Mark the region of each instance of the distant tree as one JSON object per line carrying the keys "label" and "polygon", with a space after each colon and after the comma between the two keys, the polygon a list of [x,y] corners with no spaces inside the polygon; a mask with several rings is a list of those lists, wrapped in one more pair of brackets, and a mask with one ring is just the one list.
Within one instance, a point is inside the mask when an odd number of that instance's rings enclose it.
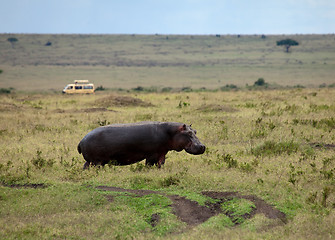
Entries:
{"label": "distant tree", "polygon": [[13,49],[14,47],[14,43],[18,41],[18,39],[14,37],[11,37],[7,39],[11,44],[12,46]]}
{"label": "distant tree", "polygon": [[254,86],[262,86],[266,85],[265,80],[263,78],[259,78],[254,84]]}
{"label": "distant tree", "polygon": [[284,40],[277,41],[277,46],[285,46],[286,50],[287,54],[288,53],[291,46],[295,46],[299,45],[299,42],[296,41],[292,39],[282,39]]}

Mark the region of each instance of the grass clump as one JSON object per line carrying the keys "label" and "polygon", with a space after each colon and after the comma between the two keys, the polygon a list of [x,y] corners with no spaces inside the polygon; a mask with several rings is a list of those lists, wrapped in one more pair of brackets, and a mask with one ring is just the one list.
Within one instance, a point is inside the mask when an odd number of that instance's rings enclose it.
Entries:
{"label": "grass clump", "polygon": [[298,118],[293,119],[293,125],[299,125],[297,124],[304,125],[309,125],[315,128],[322,129],[325,131],[330,131],[334,129],[335,129],[335,118],[331,117],[329,118],[324,118],[319,120],[315,119],[296,119]]}
{"label": "grass clump", "polygon": [[221,206],[223,213],[227,215],[235,225],[243,223],[247,217],[251,215],[252,212],[256,207],[254,203],[248,200],[240,198],[232,198],[231,200],[225,201],[225,202],[221,204]]}
{"label": "grass clump", "polygon": [[279,142],[277,143],[273,141],[266,141],[265,143],[256,147],[251,149],[251,153],[256,156],[268,156],[285,154],[289,155],[295,153],[299,150],[299,144],[292,141],[284,142]]}

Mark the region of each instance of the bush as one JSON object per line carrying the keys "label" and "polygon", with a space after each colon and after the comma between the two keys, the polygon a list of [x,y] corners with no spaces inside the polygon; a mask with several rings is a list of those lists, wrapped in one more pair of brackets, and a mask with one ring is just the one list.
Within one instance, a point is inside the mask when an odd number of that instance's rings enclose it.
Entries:
{"label": "bush", "polygon": [[298,84],[299,85],[294,85],[293,88],[302,88],[300,89],[305,88],[307,88],[305,86]]}
{"label": "bush", "polygon": [[157,88],[155,87],[145,87],[139,86],[135,88],[132,88],[132,91],[139,92],[146,92],[148,93],[157,92]]}
{"label": "bush", "polygon": [[254,84],[254,86],[264,86],[268,84],[264,82],[266,81],[262,78],[259,78]]}
{"label": "bush", "polygon": [[193,91],[191,87],[184,87],[180,90],[183,92],[192,92]]}
{"label": "bush", "polygon": [[107,90],[101,85],[99,86],[94,90],[97,91],[102,91]]}
{"label": "bush", "polygon": [[228,84],[220,88],[221,91],[224,91],[237,90],[238,88],[236,85],[232,84]]}
{"label": "bush", "polygon": [[9,94],[13,91],[11,90],[15,90],[12,88],[0,88],[0,94]]}
{"label": "bush", "polygon": [[132,89],[134,91],[140,92],[145,90],[144,89],[144,88],[140,86],[137,87]]}

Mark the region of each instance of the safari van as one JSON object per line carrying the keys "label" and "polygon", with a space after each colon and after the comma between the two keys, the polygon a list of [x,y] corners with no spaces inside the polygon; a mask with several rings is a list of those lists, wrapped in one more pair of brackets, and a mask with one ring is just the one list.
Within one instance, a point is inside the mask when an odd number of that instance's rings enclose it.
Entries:
{"label": "safari van", "polygon": [[74,84],[69,84],[64,88],[62,92],[68,94],[77,94],[75,93],[87,94],[94,93],[95,90],[94,85],[93,83],[89,83],[89,81],[87,80],[74,80]]}

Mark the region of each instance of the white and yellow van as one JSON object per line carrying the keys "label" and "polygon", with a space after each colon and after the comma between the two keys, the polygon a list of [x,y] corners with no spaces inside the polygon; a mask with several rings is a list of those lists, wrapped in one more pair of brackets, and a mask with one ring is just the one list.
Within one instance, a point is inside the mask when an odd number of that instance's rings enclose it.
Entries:
{"label": "white and yellow van", "polygon": [[89,83],[89,81],[87,80],[74,80],[74,84],[69,84],[64,88],[62,92],[68,94],[77,94],[75,93],[87,94],[94,93],[95,90],[94,85],[93,83]]}

